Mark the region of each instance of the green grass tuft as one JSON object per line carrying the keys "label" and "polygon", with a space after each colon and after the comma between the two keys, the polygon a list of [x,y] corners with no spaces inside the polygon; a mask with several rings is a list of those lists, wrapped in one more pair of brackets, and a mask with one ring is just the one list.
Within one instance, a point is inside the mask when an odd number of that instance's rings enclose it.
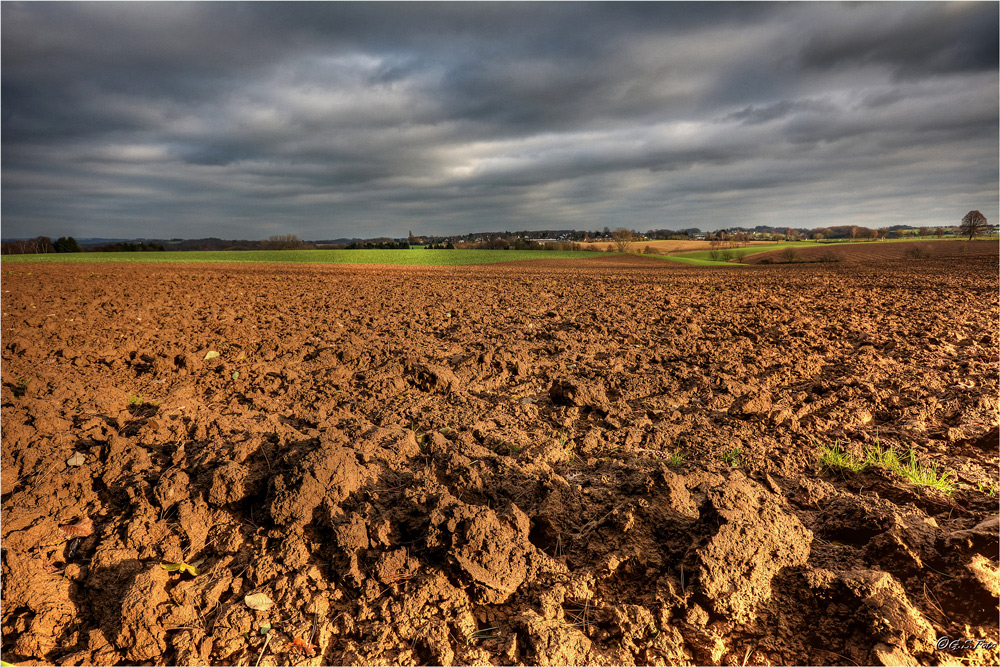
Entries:
{"label": "green grass tuft", "polygon": [[741,465],[740,459],[741,449],[739,446],[734,446],[733,448],[722,453],[721,457],[722,461],[731,467],[737,467]]}
{"label": "green grass tuft", "polygon": [[919,462],[912,447],[908,452],[895,470],[915,485],[932,487],[946,495],[951,495],[955,486],[951,471],[941,473],[935,464],[926,465]]}
{"label": "green grass tuft", "polygon": [[849,470],[855,472],[859,472],[865,470],[869,464],[850,453],[842,450],[838,440],[834,445],[822,447],[820,451],[820,464],[826,468],[832,470]]}
{"label": "green grass tuft", "polygon": [[884,447],[876,438],[876,444],[865,449],[864,457],[860,459],[854,455],[841,449],[839,441],[830,446],[821,447],[819,455],[820,462],[826,469],[860,472],[870,468],[879,468],[897,473],[912,484],[934,488],[948,496],[954,491],[955,484],[952,471],[941,472],[935,464],[924,464],[919,461],[912,446],[905,453],[901,453],[892,446]]}
{"label": "green grass tuft", "polygon": [[667,464],[671,467],[677,467],[681,466],[684,462],[686,457],[684,453],[679,450],[674,450],[667,459]]}

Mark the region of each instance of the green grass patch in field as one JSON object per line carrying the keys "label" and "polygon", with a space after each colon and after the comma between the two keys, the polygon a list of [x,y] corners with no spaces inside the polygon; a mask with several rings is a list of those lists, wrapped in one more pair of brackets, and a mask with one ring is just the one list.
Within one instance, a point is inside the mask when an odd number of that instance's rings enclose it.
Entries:
{"label": "green grass patch in field", "polygon": [[517,261],[550,259],[593,258],[594,253],[582,251],[484,250],[436,250],[411,248],[402,250],[370,249],[348,250],[292,250],[113,252],[62,253],[25,255],[4,255],[0,261],[5,264],[27,262],[165,263],[296,263],[404,265],[470,265]]}
{"label": "green grass patch in field", "polygon": [[753,255],[789,247],[797,247],[822,245],[812,241],[795,241],[764,245],[754,245],[735,248],[721,248],[713,250],[680,252],[668,255],[650,255],[665,260],[699,266],[739,266],[739,262],[728,261],[731,259],[744,259]]}
{"label": "green grass patch in field", "polygon": [[931,487],[947,495],[951,494],[955,487],[951,471],[941,472],[935,464],[923,464],[916,458],[916,453],[912,447],[906,452],[899,452],[891,445],[884,447],[876,438],[876,444],[865,449],[863,459],[841,449],[839,442],[831,446],[824,446],[820,448],[819,456],[821,465],[830,470],[848,470],[854,472],[861,472],[869,468],[880,468],[897,473],[914,485]]}
{"label": "green grass patch in field", "polygon": [[713,260],[713,254],[718,255],[728,252],[732,259],[742,252],[744,258],[763,253],[790,247],[814,247],[824,245],[813,241],[795,241],[764,245],[754,245],[737,248],[721,248],[714,250],[687,252],[675,255],[666,256],[670,260],[695,259],[713,263],[732,266],[733,262]]}
{"label": "green grass patch in field", "polygon": [[[817,241],[813,240],[782,242],[764,245],[753,245],[736,248],[721,248],[713,250],[683,252],[669,255],[661,255],[657,257],[672,261],[695,265],[708,266],[733,266],[739,263],[723,259],[726,255],[731,259],[746,259],[760,254],[788,248],[815,247],[824,247],[830,249],[850,245],[875,245],[883,243],[945,241],[958,242],[967,242],[967,240],[953,237],[940,239],[933,237],[917,237],[913,238],[887,239],[878,241],[858,240]],[[721,259],[712,259],[717,256]]]}
{"label": "green grass patch in field", "polygon": [[682,255],[643,255],[669,261],[699,266],[722,266],[731,267],[737,264],[729,262],[717,261],[688,257],[687,255],[696,253],[686,253]]}

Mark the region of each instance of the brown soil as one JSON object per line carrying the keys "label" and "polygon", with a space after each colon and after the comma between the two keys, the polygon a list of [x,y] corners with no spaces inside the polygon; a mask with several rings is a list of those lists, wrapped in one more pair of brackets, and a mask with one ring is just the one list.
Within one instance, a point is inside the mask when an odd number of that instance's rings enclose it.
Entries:
{"label": "brown soil", "polygon": [[[876,264],[888,261],[900,261],[917,262],[929,259],[950,259],[957,260],[978,256],[996,256],[998,251],[997,241],[948,241],[910,241],[872,242],[860,244],[843,244],[833,243],[792,248],[794,262],[844,262],[868,264]],[[751,264],[788,262],[787,250],[779,250],[746,257],[745,262]]]}
{"label": "brown soil", "polygon": [[[997,642],[997,497],[998,358],[996,254],[882,266],[831,264],[702,270],[639,256],[461,268],[258,266],[5,265],[2,274],[2,626],[4,659],[19,664],[908,664],[997,664],[997,648],[935,648],[939,637]],[[952,472],[960,487],[949,497],[887,472],[835,473],[818,465],[818,447],[836,442],[854,453],[876,442],[914,449],[920,461]],[[263,612],[248,608],[244,596],[262,592],[277,604]],[[199,567],[198,577],[160,567],[180,561]]]}

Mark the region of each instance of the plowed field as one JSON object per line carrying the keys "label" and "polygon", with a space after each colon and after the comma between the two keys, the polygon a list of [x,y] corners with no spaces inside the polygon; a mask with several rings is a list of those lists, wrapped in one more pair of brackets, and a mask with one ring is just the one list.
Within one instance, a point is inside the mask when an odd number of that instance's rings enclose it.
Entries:
{"label": "plowed field", "polygon": [[[703,270],[638,256],[455,268],[177,265],[6,265],[2,277],[2,627],[4,660],[28,664],[997,664],[998,330],[997,256],[993,255],[869,265],[840,263]],[[877,465],[855,472],[819,462],[823,447],[861,457],[891,449],[913,468],[945,475],[953,488],[943,493]],[[257,611],[246,602],[260,593],[275,604]]]}
{"label": "plowed field", "polygon": [[[840,244],[834,243],[805,247],[792,247],[793,261],[827,261],[861,263],[870,265],[890,261],[902,261],[918,262],[928,259],[948,259],[959,260],[976,256],[996,256],[998,246],[996,241],[959,241],[950,239],[945,241],[899,241]],[[766,263],[770,262],[779,263],[788,261],[787,250],[778,250],[747,257],[745,261],[751,264]]]}

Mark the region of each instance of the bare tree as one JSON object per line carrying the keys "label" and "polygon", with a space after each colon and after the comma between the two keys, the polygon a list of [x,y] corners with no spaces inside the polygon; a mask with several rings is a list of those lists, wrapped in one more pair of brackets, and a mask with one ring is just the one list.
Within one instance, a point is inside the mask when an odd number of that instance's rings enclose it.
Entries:
{"label": "bare tree", "polygon": [[986,231],[987,225],[987,220],[985,216],[977,210],[973,210],[966,214],[960,223],[959,230],[963,235],[968,234],[970,242],[976,236],[981,234]]}
{"label": "bare tree", "polygon": [[39,236],[30,240],[29,243],[32,249],[31,252],[37,254],[45,254],[54,252],[54,248],[50,237],[43,236]]}
{"label": "bare tree", "polygon": [[297,249],[303,247],[303,243],[296,234],[285,234],[281,235],[274,235],[270,236],[266,245],[267,245],[269,249]]}
{"label": "bare tree", "polygon": [[634,242],[635,236],[634,232],[628,228],[621,227],[612,232],[611,237],[614,245],[618,252],[628,252]]}

